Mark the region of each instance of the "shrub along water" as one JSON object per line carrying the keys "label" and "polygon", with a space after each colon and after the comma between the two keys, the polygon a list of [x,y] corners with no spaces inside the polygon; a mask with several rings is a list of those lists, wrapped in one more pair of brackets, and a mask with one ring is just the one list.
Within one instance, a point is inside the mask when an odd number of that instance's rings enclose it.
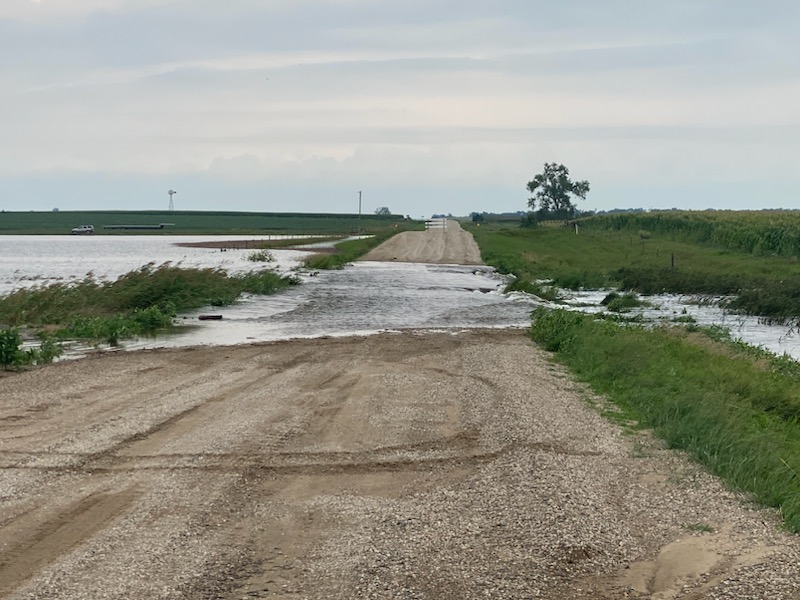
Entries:
{"label": "shrub along water", "polygon": [[176,312],[208,306],[223,306],[233,304],[242,293],[269,294],[299,282],[295,276],[284,276],[272,270],[265,270],[230,276],[221,269],[186,269],[168,265],[157,266],[148,265],[124,275],[111,282],[101,282],[90,277],[73,284],[59,283],[44,287],[18,290],[0,300],[0,323],[10,326],[58,325],[57,334],[62,336],[105,340],[114,345],[119,339],[151,332],[169,326]]}
{"label": "shrub along water", "polygon": [[787,525],[795,532],[800,532],[800,369],[796,362],[733,342],[717,329],[706,330],[695,327],[646,329],[639,326],[599,320],[589,315],[563,310],[537,309],[533,315],[531,337],[552,351],[582,379],[619,406],[625,416],[636,421],[640,427],[651,428],[673,448],[683,449],[735,489],[751,493],[757,502],[779,509]]}
{"label": "shrub along water", "polygon": [[49,363],[61,354],[63,348],[53,338],[47,335],[40,336],[40,343],[38,347],[22,350],[22,338],[18,330],[14,328],[0,329],[0,363],[4,370],[30,364],[37,365]]}

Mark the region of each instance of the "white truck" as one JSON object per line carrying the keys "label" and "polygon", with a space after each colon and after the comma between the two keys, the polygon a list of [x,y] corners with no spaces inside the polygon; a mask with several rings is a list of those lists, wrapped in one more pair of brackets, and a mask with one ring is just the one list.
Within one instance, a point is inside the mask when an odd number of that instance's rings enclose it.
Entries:
{"label": "white truck", "polygon": [[73,235],[92,234],[94,233],[94,229],[93,225],[81,225],[72,229],[71,232]]}

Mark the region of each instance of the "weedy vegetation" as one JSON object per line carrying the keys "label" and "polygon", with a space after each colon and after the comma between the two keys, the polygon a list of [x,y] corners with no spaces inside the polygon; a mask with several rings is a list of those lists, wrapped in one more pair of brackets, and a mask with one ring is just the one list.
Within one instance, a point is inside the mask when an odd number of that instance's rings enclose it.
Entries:
{"label": "weedy vegetation", "polygon": [[16,328],[0,329],[0,363],[4,370],[30,365],[38,365],[50,363],[62,353],[62,346],[48,334],[41,334],[39,346],[26,349],[22,348],[23,342],[22,337]]}
{"label": "weedy vegetation", "polygon": [[516,275],[518,282],[549,279],[558,287],[569,289],[616,288],[641,294],[678,293],[722,297],[725,307],[741,313],[769,317],[775,322],[793,323],[800,311],[800,211],[765,211],[761,212],[631,213],[591,217],[571,222],[552,222],[529,228],[488,225],[470,228],[479,244],[484,260],[502,272]]}
{"label": "weedy vegetation", "polygon": [[252,262],[274,262],[275,258],[273,254],[267,249],[262,249],[253,252],[248,255],[247,259]]}
{"label": "weedy vegetation", "polygon": [[35,328],[49,327],[57,337],[102,340],[114,345],[121,339],[151,333],[171,326],[175,313],[207,306],[224,306],[232,304],[244,293],[269,295],[299,282],[295,276],[285,276],[270,270],[231,275],[220,269],[186,269],[166,264],[159,266],[149,265],[126,274],[111,282],[103,282],[90,277],[74,283],[57,283],[52,285],[18,290],[0,299],[0,323],[10,327],[25,326]]}

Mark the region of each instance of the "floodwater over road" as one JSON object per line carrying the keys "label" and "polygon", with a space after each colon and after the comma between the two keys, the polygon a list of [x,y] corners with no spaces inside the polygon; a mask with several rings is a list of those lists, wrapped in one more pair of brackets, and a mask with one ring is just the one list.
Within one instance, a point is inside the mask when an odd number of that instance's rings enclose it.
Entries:
{"label": "floodwater over road", "polygon": [[[180,315],[179,323],[186,326],[174,334],[126,342],[128,349],[198,345],[226,345],[292,338],[363,334],[411,328],[441,330],[486,327],[496,328],[527,327],[531,310],[543,303],[536,298],[518,293],[502,294],[506,280],[487,267],[401,263],[360,262],[339,271],[298,272],[304,284],[272,296],[248,296],[235,306],[208,309]],[[170,263],[188,267],[218,267],[233,272],[265,267],[263,263],[254,263],[247,260],[252,250],[226,250],[178,247],[174,243],[220,239],[211,237],[161,236],[0,236],[0,295],[21,287],[82,279],[89,273],[99,279],[111,279],[147,264]],[[647,320],[670,320],[680,316],[691,316],[700,325],[720,324],[730,328],[734,336],[777,353],[786,353],[800,360],[800,336],[788,327],[759,324],[757,318],[732,315],[714,306],[702,306],[677,296],[656,296],[648,299],[656,306],[642,310]],[[290,250],[273,250],[276,262],[269,265],[285,272],[298,269],[305,252]],[[581,292],[573,295],[572,302],[577,310],[598,311],[605,292]],[[203,313],[221,314],[221,321],[200,321],[196,318]]]}
{"label": "floodwater over road", "polygon": [[517,294],[510,296],[500,292],[506,281],[487,267],[367,262],[354,264],[341,271],[321,271],[313,276],[305,274],[303,284],[273,296],[252,296],[235,305],[214,311],[224,316],[223,320],[203,323],[201,327],[170,337],[169,345],[227,344],[288,338],[364,334],[409,328],[442,329],[488,327],[497,328],[524,327],[530,324],[530,313],[537,304],[536,298]]}

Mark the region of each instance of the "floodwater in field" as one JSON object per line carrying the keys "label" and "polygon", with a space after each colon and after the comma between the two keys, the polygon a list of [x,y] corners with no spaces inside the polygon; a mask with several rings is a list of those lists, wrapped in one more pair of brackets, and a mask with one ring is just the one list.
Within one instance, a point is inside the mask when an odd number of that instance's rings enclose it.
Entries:
{"label": "floodwater in field", "polygon": [[[0,236],[0,296],[22,287],[80,280],[88,275],[106,281],[148,264],[158,265],[166,262],[186,267],[221,268],[233,273],[267,267],[298,274],[303,283],[273,296],[246,296],[236,305],[220,308],[211,307],[177,316],[178,332],[124,342],[127,349],[200,345],[226,345],[304,337],[359,335],[410,328],[449,331],[477,327],[508,328],[529,326],[531,310],[547,303],[527,294],[502,292],[507,280],[488,267],[372,262],[357,263],[338,271],[307,272],[299,266],[307,251],[272,249],[276,261],[267,265],[247,260],[253,249],[226,250],[178,247],[175,243],[216,240],[220,238],[196,236]],[[757,318],[733,315],[712,305],[700,305],[688,297],[658,296],[646,298],[654,305],[640,310],[647,320],[658,322],[690,317],[699,325],[722,324],[743,341],[800,359],[800,334],[791,328],[761,324]],[[567,301],[574,310],[594,312],[605,310],[599,305],[606,292],[589,291],[572,293]],[[222,320],[198,320],[202,314],[221,315]],[[225,237],[234,242],[255,239],[250,237]],[[88,349],[75,346],[73,356]]]}

